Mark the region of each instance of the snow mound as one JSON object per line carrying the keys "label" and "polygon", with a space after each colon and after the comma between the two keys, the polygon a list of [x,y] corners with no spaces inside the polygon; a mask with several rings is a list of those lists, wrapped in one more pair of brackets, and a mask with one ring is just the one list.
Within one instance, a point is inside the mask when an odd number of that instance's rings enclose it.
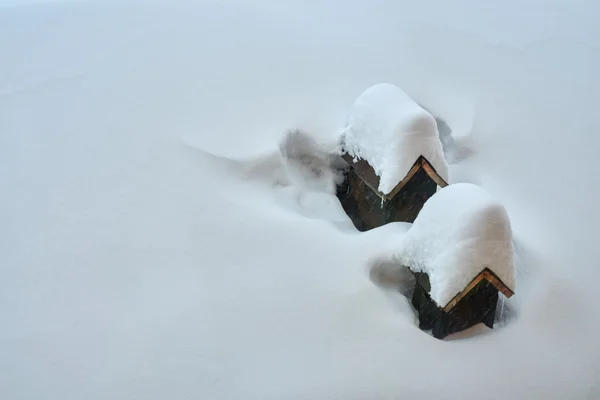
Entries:
{"label": "snow mound", "polygon": [[448,181],[448,167],[439,137],[435,118],[400,89],[392,84],[382,83],[370,87],[355,101],[342,136],[344,148],[352,157],[366,160],[380,178],[379,191],[387,195],[406,175],[417,159],[422,155],[428,160],[443,179]]}
{"label": "snow mound", "polygon": [[429,275],[431,286],[431,298],[442,308],[486,267],[493,271],[513,292],[516,285],[511,225],[505,208],[491,197],[484,189],[472,184],[461,183],[447,186],[439,191],[427,201],[411,228],[402,238],[399,249],[394,256],[394,261],[409,267],[414,271],[424,272]]}

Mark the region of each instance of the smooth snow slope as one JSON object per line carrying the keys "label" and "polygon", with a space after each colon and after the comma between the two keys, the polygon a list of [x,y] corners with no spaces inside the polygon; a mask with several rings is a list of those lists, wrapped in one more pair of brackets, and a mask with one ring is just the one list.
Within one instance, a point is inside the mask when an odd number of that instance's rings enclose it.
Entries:
{"label": "smooth snow slope", "polygon": [[[600,182],[596,177],[599,124],[595,112],[600,99],[598,5],[591,1],[508,1],[491,4],[468,0],[457,5],[446,1],[406,2],[262,1],[223,0],[198,3],[82,2],[0,8],[0,300],[0,399],[320,399],[477,398],[590,399],[599,398],[600,335],[596,231],[600,221],[596,208]],[[505,306],[506,327],[466,340],[440,342],[418,330],[406,300],[383,292],[369,281],[365,265],[407,228],[400,223],[361,235],[323,218],[339,221],[339,209],[331,195],[307,195],[300,203],[284,189],[274,187],[268,163],[252,170],[245,161],[274,151],[287,128],[304,128],[330,140],[340,128],[352,103],[365,87],[384,80],[398,85],[431,111],[447,120],[457,137],[457,163],[450,165],[452,180],[478,183],[507,206],[516,241],[519,291]],[[261,172],[248,179],[248,170]]]}

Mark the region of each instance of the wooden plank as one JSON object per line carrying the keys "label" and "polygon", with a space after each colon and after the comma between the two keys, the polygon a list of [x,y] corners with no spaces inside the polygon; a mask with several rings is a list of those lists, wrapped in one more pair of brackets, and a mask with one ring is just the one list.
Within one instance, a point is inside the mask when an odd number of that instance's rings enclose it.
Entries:
{"label": "wooden plank", "polygon": [[342,157],[354,170],[358,176],[362,179],[367,186],[381,198],[387,200],[387,197],[378,190],[380,179],[375,173],[373,169],[367,161],[360,159],[355,162],[353,158],[348,154],[344,154]]}
{"label": "wooden plank", "polygon": [[391,222],[414,222],[427,199],[434,195],[438,186],[421,167],[408,181],[402,190],[392,200],[384,201],[371,187],[367,186],[364,180],[359,176],[354,168],[350,168],[346,173],[343,183],[337,187],[336,194],[344,210],[358,230],[363,231],[378,227]]}
{"label": "wooden plank", "polygon": [[381,198],[388,201],[392,200],[411,179],[416,174],[420,168],[423,168],[433,181],[441,187],[444,187],[448,185],[437,173],[427,160],[422,155],[418,158],[401,182],[399,182],[389,194],[383,194],[378,189],[380,181],[380,177],[376,175],[370,164],[365,160],[360,159],[355,162],[353,158],[348,154],[344,154],[342,157],[355,171],[364,181],[366,185],[370,188]]}
{"label": "wooden plank", "polygon": [[388,200],[392,200],[400,191],[411,179],[419,170],[421,167],[421,163],[419,158],[413,165],[405,177],[386,197]]}
{"label": "wooden plank", "polygon": [[439,176],[433,167],[428,161],[427,159],[421,156],[421,160],[422,166],[427,173],[431,178],[433,180],[442,188],[443,188],[449,185],[448,184],[444,179]]}
{"label": "wooden plank", "polygon": [[465,296],[483,279],[485,279],[491,283],[495,288],[508,298],[513,297],[511,296],[515,293],[505,285],[490,269],[486,267],[486,268],[479,273],[467,286],[463,291],[459,293],[445,306],[443,308],[444,312],[448,312]]}
{"label": "wooden plank", "polygon": [[415,288],[410,302],[418,314],[419,322],[419,328],[423,330],[430,330],[435,338],[442,339],[450,334],[467,329],[481,322],[492,328],[494,323],[496,310],[499,296],[499,292],[495,286],[485,278],[484,270],[473,282],[473,286],[466,290],[466,295],[459,300],[450,310],[443,309],[430,298],[429,276],[425,273],[413,272],[415,279]]}
{"label": "wooden plank", "polygon": [[465,296],[484,278],[484,273],[482,272],[475,277],[467,286],[464,290],[456,295],[443,309],[446,312],[448,312]]}
{"label": "wooden plank", "polygon": [[498,290],[486,279],[482,279],[479,283],[448,312],[442,311],[439,319],[433,323],[432,329],[432,333],[435,338],[442,339],[448,335],[453,333],[462,331],[482,322],[490,328],[493,328],[499,296]]}
{"label": "wooden plank", "polygon": [[487,267],[484,271],[485,275],[487,276],[484,277],[506,297],[509,298],[513,296],[514,292],[504,284],[496,274],[488,268]]}

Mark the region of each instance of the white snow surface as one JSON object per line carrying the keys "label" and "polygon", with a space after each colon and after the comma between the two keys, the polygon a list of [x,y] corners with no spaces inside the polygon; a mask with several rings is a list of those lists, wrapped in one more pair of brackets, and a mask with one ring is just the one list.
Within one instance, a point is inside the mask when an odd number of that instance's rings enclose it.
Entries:
{"label": "white snow surface", "polygon": [[409,266],[412,270],[427,273],[430,279],[432,299],[442,308],[486,267],[493,271],[510,289],[515,290],[515,282],[514,253],[510,221],[504,207],[482,188],[469,183],[457,183],[443,188],[427,201],[407,233],[403,235],[393,258],[399,264]]}
{"label": "white snow surface", "polygon": [[[596,399],[600,397],[599,247],[597,243],[600,129],[596,108],[600,101],[600,4],[581,0],[480,2],[412,1],[246,0],[144,2],[89,1],[0,6],[0,399],[132,399],[481,399]],[[336,140],[356,96],[375,82],[391,82],[450,125],[457,150],[450,167],[451,183],[470,182],[479,185],[504,204],[510,216],[516,252],[518,293],[504,303],[500,328],[462,339],[437,340],[419,330],[406,297],[383,291],[369,280],[368,261],[399,241],[409,224],[393,224],[362,234],[353,229],[335,197],[312,186],[305,191],[286,179],[278,146],[288,129],[303,129],[325,143]]]}
{"label": "white snow surface", "polygon": [[379,191],[384,194],[390,193],[399,182],[403,179],[420,156],[424,156],[444,180],[448,183],[448,166],[446,162],[434,117],[420,106],[402,90],[393,84],[381,83],[370,87],[362,93],[352,106],[347,125],[343,132],[344,149],[354,158],[366,160],[380,178]]}
{"label": "white snow surface", "polygon": [[[317,142],[309,133],[298,130],[292,130],[287,133],[279,146],[282,158],[282,166],[285,171],[285,178],[281,180],[282,184],[292,185],[298,187],[300,191],[305,190],[335,194],[337,185],[343,182],[344,177],[342,173],[336,173],[335,160],[340,157],[332,153],[328,152],[326,147],[317,143]],[[337,163],[341,168],[345,167],[343,161]]]}

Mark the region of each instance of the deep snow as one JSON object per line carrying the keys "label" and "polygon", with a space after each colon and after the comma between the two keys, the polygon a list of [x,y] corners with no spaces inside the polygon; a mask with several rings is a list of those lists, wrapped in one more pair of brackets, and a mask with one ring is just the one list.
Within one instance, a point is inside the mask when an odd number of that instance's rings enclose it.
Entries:
{"label": "deep snow", "polygon": [[[599,398],[600,324],[597,317],[598,279],[597,213],[599,124],[595,116],[600,94],[599,6],[591,1],[522,2],[368,1],[256,1],[227,0],[186,3],[64,2],[0,8],[0,269],[0,318],[0,399],[181,399],[185,398],[250,399],[544,398]],[[452,182],[478,183],[506,206],[514,231],[519,290],[506,304],[506,325],[466,340],[438,341],[417,329],[412,311],[402,296],[383,291],[370,281],[366,265],[408,228],[403,224],[394,224],[360,235],[350,227],[333,195],[310,192],[300,200],[291,188],[276,184],[278,144],[288,129],[303,128],[327,142],[338,133],[354,100],[367,86],[384,81],[394,83],[451,126],[456,146],[450,172]]]}

